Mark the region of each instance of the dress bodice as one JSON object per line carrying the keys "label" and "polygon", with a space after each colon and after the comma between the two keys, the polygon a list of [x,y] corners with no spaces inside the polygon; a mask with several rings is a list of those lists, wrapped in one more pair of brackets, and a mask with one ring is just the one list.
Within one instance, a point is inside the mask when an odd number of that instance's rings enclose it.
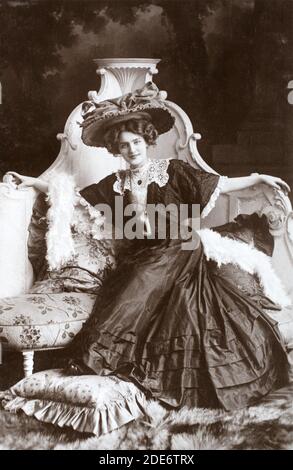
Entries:
{"label": "dress bodice", "polygon": [[[221,177],[194,168],[181,160],[170,159],[149,161],[145,167],[138,171],[122,170],[105,178],[97,184],[92,185],[82,190],[81,194],[91,205],[107,204],[111,207],[114,218],[114,225],[117,225],[117,197],[122,197],[124,227],[131,217],[131,211],[128,206],[133,204],[133,208],[136,212],[137,218],[141,217],[146,223],[151,210],[155,211],[154,206],[159,207],[163,211],[166,221],[166,236],[168,237],[171,215],[169,211],[170,207],[177,209],[181,212],[183,205],[186,212],[186,218],[191,218],[193,214],[193,206],[197,205],[206,213],[212,208],[220,191]],[[152,235],[147,238],[158,239],[157,216],[152,228]],[[181,215],[178,214],[178,221]],[[146,210],[148,214],[146,218]]]}

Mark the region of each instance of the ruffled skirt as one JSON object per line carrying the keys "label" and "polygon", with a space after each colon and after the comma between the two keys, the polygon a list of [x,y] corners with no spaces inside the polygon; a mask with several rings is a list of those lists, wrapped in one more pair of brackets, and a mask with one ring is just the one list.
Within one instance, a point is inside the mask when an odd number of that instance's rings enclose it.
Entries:
{"label": "ruffled skirt", "polygon": [[241,289],[234,280],[220,274],[212,263],[207,261],[201,245],[194,251],[183,251],[179,241],[173,241],[168,244],[141,248],[123,260],[109,277],[99,292],[92,315],[73,344],[77,357],[82,358],[83,363],[94,372],[101,375],[114,374],[123,379],[135,382],[148,396],[159,400],[165,405],[176,408],[181,406],[222,407],[228,410],[244,407],[253,404],[278,384],[284,361],[284,353],[276,326],[266,314],[262,304],[267,302],[260,292]]}

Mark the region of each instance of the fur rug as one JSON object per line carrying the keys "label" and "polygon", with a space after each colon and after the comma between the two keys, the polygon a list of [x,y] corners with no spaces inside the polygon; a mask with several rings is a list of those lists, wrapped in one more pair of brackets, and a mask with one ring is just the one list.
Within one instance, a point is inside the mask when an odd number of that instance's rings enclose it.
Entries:
{"label": "fur rug", "polygon": [[155,402],[151,400],[148,405],[148,416],[143,419],[138,420],[108,434],[99,437],[75,432],[69,429],[59,429],[52,425],[39,422],[35,419],[21,414],[16,416],[0,409],[0,449],[35,450],[39,449],[58,450],[114,450],[118,449],[139,450],[219,450],[260,449],[265,450],[272,449],[293,450],[293,383],[269,396],[260,405],[233,412],[226,412],[218,410],[196,409],[192,410],[186,409],[168,412]]}
{"label": "fur rug", "polygon": [[[115,431],[98,438],[92,435],[82,434],[69,429],[61,429],[49,424],[43,423],[23,414],[12,414],[0,408],[0,450],[88,450],[114,450],[118,449],[139,450],[193,450],[272,449],[293,450],[293,383],[268,395],[260,405],[233,412],[225,412],[220,410],[190,409],[168,412],[156,402],[150,401],[148,405],[148,416],[128,424]],[[17,353],[11,352],[5,354],[3,363],[0,367],[0,390],[4,390],[22,378],[21,356]],[[36,370],[62,367],[68,360],[65,349],[60,351],[50,351],[50,355],[43,351],[36,355]]]}

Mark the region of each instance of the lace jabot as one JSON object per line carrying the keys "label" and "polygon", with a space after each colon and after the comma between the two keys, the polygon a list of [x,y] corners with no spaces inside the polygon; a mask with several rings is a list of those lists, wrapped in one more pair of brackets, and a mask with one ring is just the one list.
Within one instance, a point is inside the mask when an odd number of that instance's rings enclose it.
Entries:
{"label": "lace jabot", "polygon": [[[147,185],[153,182],[157,183],[161,187],[165,186],[169,179],[169,175],[167,171],[169,165],[170,159],[161,160],[150,160],[141,170],[137,170],[137,178],[133,178],[133,176],[136,172],[136,170],[126,169],[128,170],[119,170],[116,174],[116,180],[113,186],[114,191],[122,195],[124,194],[125,190],[133,191],[133,184],[136,179],[138,186],[140,181],[140,174],[142,179],[146,176],[146,183]],[[139,185],[138,187],[135,189],[139,189]]]}

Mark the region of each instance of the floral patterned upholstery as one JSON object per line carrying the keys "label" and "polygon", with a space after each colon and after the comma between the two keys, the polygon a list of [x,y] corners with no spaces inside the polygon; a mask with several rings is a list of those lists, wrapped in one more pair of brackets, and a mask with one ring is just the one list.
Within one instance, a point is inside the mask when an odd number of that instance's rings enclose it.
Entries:
{"label": "floral patterned upholstery", "polygon": [[94,294],[82,293],[66,293],[41,294],[28,294],[16,297],[0,299],[0,341],[9,345],[19,350],[24,350],[65,347],[80,330],[83,324],[91,313],[96,297]]}
{"label": "floral patterned upholstery", "polygon": [[96,294],[106,276],[115,266],[115,257],[113,245],[110,239],[101,239],[96,226],[97,218],[101,215],[93,208],[89,207],[86,201],[78,196],[72,227],[72,235],[74,242],[74,253],[68,261],[55,269],[49,269],[46,257],[46,235],[48,228],[46,213],[48,208],[43,195],[39,195],[34,208],[30,226],[28,246],[30,259],[33,265],[36,281],[28,293],[15,297],[8,297],[0,299],[0,342],[7,343],[12,347],[20,351],[58,348],[67,346],[79,331],[91,312],[96,298]]}
{"label": "floral patterned upholstery", "polygon": [[36,373],[29,377],[22,380],[6,391],[0,393],[3,408],[14,413],[21,410],[29,416],[33,416],[42,421],[52,423],[61,427],[67,426],[81,432],[86,432],[100,435],[111,431],[139,417],[144,411],[146,399],[143,393],[132,383],[123,381],[113,376],[104,377],[95,375],[69,376],[59,369],[54,369]]}
{"label": "floral patterned upholstery", "polygon": [[68,262],[58,269],[45,271],[34,284],[29,293],[50,293],[77,292],[96,293],[102,284],[104,279],[113,268],[115,264],[114,256],[108,240],[95,240],[87,234],[73,233],[73,237],[75,244],[75,255]]}
{"label": "floral patterned upholstery", "polygon": [[71,228],[74,245],[74,253],[66,262],[54,269],[49,269],[47,258],[46,235],[48,230],[47,217],[46,218],[48,208],[44,195],[40,193],[34,206],[31,222],[29,228],[28,251],[29,257],[34,269],[36,281],[30,292],[37,293],[79,292],[96,293],[108,273],[114,268],[116,263],[114,245],[111,239],[102,239],[99,232],[99,226],[101,222],[101,214],[92,207],[82,198],[77,196]]}

